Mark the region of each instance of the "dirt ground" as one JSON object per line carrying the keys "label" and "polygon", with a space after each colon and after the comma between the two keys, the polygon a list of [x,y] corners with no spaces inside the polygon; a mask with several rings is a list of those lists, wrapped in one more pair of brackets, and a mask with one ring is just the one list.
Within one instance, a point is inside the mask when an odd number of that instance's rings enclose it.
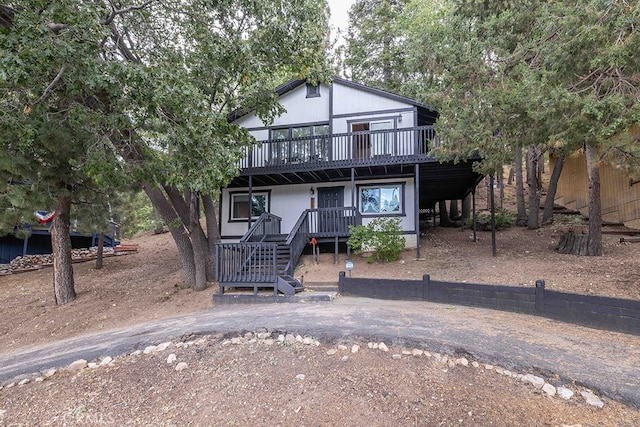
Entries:
{"label": "dirt ground", "polygon": [[[391,358],[390,354],[365,348],[354,354],[344,350],[330,356],[326,352],[341,343],[321,343],[320,347],[297,345],[268,345],[260,341],[249,344],[224,346],[222,337],[211,337],[200,344],[156,354],[117,357],[113,365],[74,373],[61,371],[42,382],[0,389],[0,425],[346,425],[583,425],[640,425],[640,412],[606,399],[604,409],[596,409],[575,398],[568,402],[547,396],[520,381],[477,368],[444,366],[427,357]],[[171,236],[146,234],[129,243],[139,244],[139,253],[105,259],[104,270],[95,270],[93,262],[74,264],[78,300],[61,307],[55,307],[50,267],[33,272],[0,276],[0,353],[4,353],[61,339],[211,308],[214,286],[201,293],[182,288],[179,262]],[[403,253],[403,260],[389,264],[367,264],[364,257],[353,255],[355,277],[421,278],[426,273],[436,280],[531,286],[538,279],[545,279],[548,289],[640,299],[640,261],[635,244],[619,243],[620,235],[604,234],[605,256],[596,258],[559,255],[553,250],[562,233],[575,226],[559,217],[557,224],[534,231],[514,227],[497,234],[497,258],[491,255],[491,233],[478,233],[479,242],[472,242],[470,230],[436,228],[422,238],[421,259],[416,260],[416,250]],[[295,274],[307,284],[336,283],[339,270],[344,270],[345,254],[334,265],[332,253],[322,253],[319,265],[309,256],[304,256]],[[179,373],[165,360],[171,351],[189,367]]]}

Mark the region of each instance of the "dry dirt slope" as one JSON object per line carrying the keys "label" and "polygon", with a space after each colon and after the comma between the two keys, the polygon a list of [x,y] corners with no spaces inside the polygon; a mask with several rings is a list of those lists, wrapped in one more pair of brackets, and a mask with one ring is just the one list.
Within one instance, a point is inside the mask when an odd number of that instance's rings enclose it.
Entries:
{"label": "dry dirt slope", "polygon": [[[0,390],[0,410],[7,411],[0,423],[35,425],[88,425],[92,419],[113,425],[182,425],[191,421],[196,425],[226,424],[231,425],[279,424],[284,425],[527,425],[640,425],[639,412],[608,401],[602,411],[575,400],[567,402],[549,398],[515,380],[483,371],[457,367],[452,369],[425,358],[404,358],[401,362],[376,352],[326,354],[332,343],[323,343],[321,347],[269,346],[262,343],[224,347],[220,339],[211,339],[202,345],[174,351],[190,368],[179,373],[165,362],[168,354],[117,358],[114,366],[77,373],[60,373],[41,383]],[[79,299],[63,307],[54,306],[50,270],[0,277],[0,339],[4,352],[82,334],[210,308],[213,289],[198,293],[180,287],[180,267],[170,235],[144,235],[134,241],[141,246],[138,254],[106,259],[104,270],[95,271],[92,263],[75,264]],[[422,260],[415,260],[415,252],[406,252],[400,262],[386,265],[371,265],[354,256],[354,275],[372,277],[419,278],[426,273],[437,279],[530,286],[539,278],[545,279],[550,288],[573,292],[599,294],[640,299],[639,259],[635,245],[620,244],[617,236],[605,235],[605,256],[597,259],[554,254],[553,249],[562,231],[554,226],[535,231],[514,228],[498,234],[498,257],[491,257],[490,234],[480,234],[480,242],[472,243],[469,230],[441,229],[428,233],[422,244]],[[323,254],[321,264],[313,264],[308,256],[297,271],[308,282],[335,281],[344,264],[344,254],[334,266],[331,254]],[[295,378],[304,373],[304,382]]]}

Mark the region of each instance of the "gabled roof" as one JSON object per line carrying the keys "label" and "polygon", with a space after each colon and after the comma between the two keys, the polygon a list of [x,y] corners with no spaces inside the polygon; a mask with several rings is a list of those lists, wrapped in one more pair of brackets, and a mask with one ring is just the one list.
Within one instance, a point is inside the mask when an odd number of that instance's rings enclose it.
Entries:
{"label": "gabled roof", "polygon": [[[348,80],[335,76],[331,76],[331,83],[338,83],[342,85],[390,99],[405,103],[417,107],[419,113],[432,119],[433,123],[439,115],[438,111],[434,107],[420,103],[415,100],[386,91]],[[274,92],[280,97],[306,83],[306,79],[293,79],[276,87]],[[228,115],[228,121],[232,122],[250,113],[252,111],[242,108],[235,110]]]}

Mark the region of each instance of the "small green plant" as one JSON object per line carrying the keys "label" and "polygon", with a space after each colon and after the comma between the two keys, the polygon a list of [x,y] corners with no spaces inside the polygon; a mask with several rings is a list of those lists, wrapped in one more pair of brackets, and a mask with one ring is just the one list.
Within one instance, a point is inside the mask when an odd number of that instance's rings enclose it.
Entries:
{"label": "small green plant", "polygon": [[406,241],[402,234],[402,230],[400,226],[400,218],[379,217],[373,220],[366,225],[349,226],[350,236],[347,243],[352,249],[357,254],[368,252],[373,252],[367,259],[368,262],[391,262],[399,259],[402,252],[404,250]]}
{"label": "small green plant", "polygon": [[[497,208],[495,216],[496,226],[496,230],[502,230],[511,227],[515,223],[516,215],[512,212],[502,208]],[[476,221],[478,231],[491,231],[491,212],[482,212],[477,215]],[[465,221],[468,226],[472,226],[472,219],[469,219]]]}

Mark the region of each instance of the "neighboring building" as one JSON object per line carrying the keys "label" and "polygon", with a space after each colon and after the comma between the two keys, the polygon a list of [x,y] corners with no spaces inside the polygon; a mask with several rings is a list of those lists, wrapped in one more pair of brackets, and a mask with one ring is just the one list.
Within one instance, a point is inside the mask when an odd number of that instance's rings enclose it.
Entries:
{"label": "neighboring building", "polygon": [[[436,109],[404,97],[334,77],[330,85],[311,86],[302,80],[291,81],[275,89],[286,112],[268,126],[250,112],[237,112],[230,117],[233,122],[248,129],[259,143],[247,149],[239,174],[221,194],[219,218],[222,242],[263,242],[268,240],[279,240],[278,251],[287,253],[289,260],[279,265],[279,271],[292,275],[294,265],[311,237],[320,242],[344,242],[348,237],[348,225],[366,223],[377,217],[388,216],[400,218],[408,247],[416,248],[419,254],[419,211],[432,208],[440,200],[462,199],[472,192],[482,177],[473,170],[471,161],[440,163],[430,156],[430,149],[438,142],[433,127],[438,115]],[[239,252],[238,246],[220,245],[219,256],[221,290],[235,281],[228,259]],[[247,271],[246,254],[233,261]],[[238,272],[239,281],[249,285],[254,282]]]}
{"label": "neighboring building", "polygon": [[[602,218],[604,222],[624,225],[629,228],[640,229],[640,180],[629,177],[623,170],[608,162],[602,162],[600,165]],[[580,151],[566,158],[558,184],[554,203],[580,213],[588,217],[588,177],[584,152]],[[551,169],[555,163],[555,158],[551,157]]]}

